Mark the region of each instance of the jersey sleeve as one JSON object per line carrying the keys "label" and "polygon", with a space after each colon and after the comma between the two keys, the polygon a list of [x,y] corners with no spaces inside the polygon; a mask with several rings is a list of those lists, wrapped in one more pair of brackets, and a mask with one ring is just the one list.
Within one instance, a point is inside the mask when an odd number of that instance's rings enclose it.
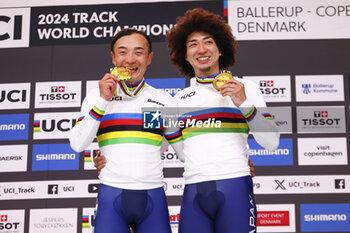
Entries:
{"label": "jersey sleeve", "polygon": [[[181,161],[184,162],[183,148],[182,133],[181,129],[176,125],[171,124],[166,125],[169,126],[164,128],[164,136],[167,141],[172,147]],[[169,96],[169,101],[167,107],[172,108],[170,116],[172,114],[174,118],[171,119],[176,120],[177,120],[178,112],[178,105],[175,99],[174,98]],[[169,119],[163,119],[166,120],[171,120]]]}
{"label": "jersey sleeve", "polygon": [[268,111],[267,107],[262,94],[258,87],[252,81],[244,83],[247,100],[241,104],[240,109],[250,129],[250,131],[253,135],[257,143],[268,150],[272,151],[278,148],[280,135],[278,131],[277,127],[271,115]]}
{"label": "jersey sleeve", "polygon": [[105,110],[109,102],[100,97],[98,89],[96,89],[89,93],[83,102],[79,118],[78,118],[77,122],[70,132],[69,139],[71,147],[75,152],[80,152],[87,148],[93,141],[96,135]]}

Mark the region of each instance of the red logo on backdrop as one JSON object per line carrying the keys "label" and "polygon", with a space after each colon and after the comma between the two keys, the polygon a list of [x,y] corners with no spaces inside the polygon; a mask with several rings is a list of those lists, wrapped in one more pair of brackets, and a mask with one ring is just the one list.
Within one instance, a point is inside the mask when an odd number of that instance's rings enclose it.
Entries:
{"label": "red logo on backdrop", "polygon": [[274,85],[274,81],[272,80],[267,80],[267,87],[273,87]]}
{"label": "red logo on backdrop", "polygon": [[328,117],[328,111],[321,111],[321,117]]}
{"label": "red logo on backdrop", "polygon": [[0,221],[3,222],[7,222],[8,219],[8,215],[1,215],[0,217]]}
{"label": "red logo on backdrop", "polygon": [[65,86],[59,86],[58,88],[58,92],[65,92]]}
{"label": "red logo on backdrop", "polygon": [[257,226],[288,226],[290,225],[289,218],[289,211],[258,211],[257,214]]}

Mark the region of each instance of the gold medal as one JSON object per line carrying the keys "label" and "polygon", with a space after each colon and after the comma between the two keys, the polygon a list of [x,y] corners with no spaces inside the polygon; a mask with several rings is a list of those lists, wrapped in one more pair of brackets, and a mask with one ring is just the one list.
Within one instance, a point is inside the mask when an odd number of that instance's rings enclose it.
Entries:
{"label": "gold medal", "polygon": [[227,81],[233,78],[232,74],[229,72],[224,72],[222,73],[218,75],[217,75],[213,81],[213,85],[215,89],[220,90],[220,87],[224,85]]}
{"label": "gold medal", "polygon": [[132,73],[129,69],[122,67],[116,67],[111,70],[111,74],[116,75],[117,75],[120,80],[126,80],[130,78],[131,78]]}

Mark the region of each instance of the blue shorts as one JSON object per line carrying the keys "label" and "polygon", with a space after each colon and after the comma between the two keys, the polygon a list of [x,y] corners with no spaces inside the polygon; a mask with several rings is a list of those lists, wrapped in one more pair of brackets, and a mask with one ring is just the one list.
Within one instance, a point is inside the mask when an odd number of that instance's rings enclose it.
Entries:
{"label": "blue shorts", "polygon": [[94,226],[94,233],[130,233],[130,228],[132,228],[135,233],[171,233],[168,208],[163,187],[149,190],[126,190],[100,184],[95,215]]}
{"label": "blue shorts", "polygon": [[253,184],[250,176],[236,178],[203,182],[185,185],[185,188],[181,208],[179,226],[179,233],[193,233],[197,232],[204,233],[256,233],[256,207],[253,194]]}

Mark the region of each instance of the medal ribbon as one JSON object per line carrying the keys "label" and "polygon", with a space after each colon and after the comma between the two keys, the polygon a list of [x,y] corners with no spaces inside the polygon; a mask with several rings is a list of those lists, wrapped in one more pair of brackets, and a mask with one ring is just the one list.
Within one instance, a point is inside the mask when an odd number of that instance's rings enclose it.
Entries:
{"label": "medal ribbon", "polygon": [[201,77],[197,76],[196,79],[196,83],[199,85],[203,86],[207,86],[212,85],[213,82],[216,76],[220,74],[222,72],[219,72],[219,73],[211,75],[205,77]]}
{"label": "medal ribbon", "polygon": [[143,79],[139,81],[134,83],[130,83],[122,80],[122,81],[119,82],[119,85],[121,89],[124,93],[124,94],[129,96],[134,97],[140,94],[144,88],[146,83],[144,79]]}

